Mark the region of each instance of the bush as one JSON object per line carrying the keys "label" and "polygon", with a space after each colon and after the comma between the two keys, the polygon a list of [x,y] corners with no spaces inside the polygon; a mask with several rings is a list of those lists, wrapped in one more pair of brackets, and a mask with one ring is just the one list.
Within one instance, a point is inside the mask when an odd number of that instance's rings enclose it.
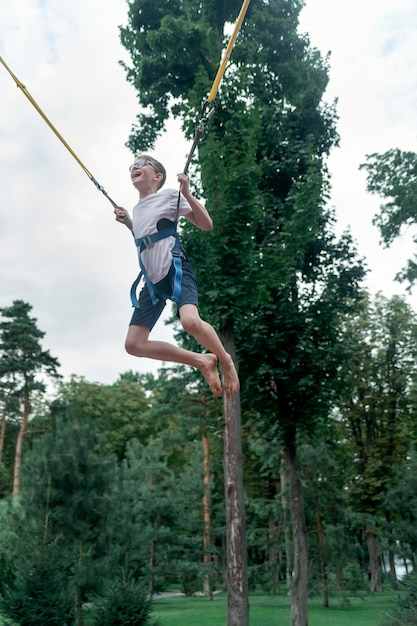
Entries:
{"label": "bush", "polygon": [[24,556],[20,556],[13,573],[13,580],[7,584],[3,584],[1,608],[6,617],[22,626],[73,626],[75,617],[73,597],[69,595],[67,577],[54,555],[44,549],[42,552],[36,551]]}
{"label": "bush", "polygon": [[366,590],[368,588],[369,584],[365,577],[364,573],[360,566],[356,563],[350,563],[343,568],[342,572],[341,583],[344,590],[353,593],[360,591]]}
{"label": "bush", "polygon": [[404,582],[402,586],[406,594],[400,593],[395,597],[394,605],[381,620],[381,626],[415,626],[417,623],[417,575],[414,574],[409,576]]}
{"label": "bush", "polygon": [[[101,595],[95,597],[90,614],[92,626],[150,626],[150,615],[152,611],[152,600],[148,598],[148,594],[140,583],[131,579],[127,580],[124,576],[120,576],[105,586],[104,591]],[[158,622],[154,622],[153,626],[157,626]]]}
{"label": "bush", "polygon": [[179,578],[181,590],[186,596],[190,596],[200,591],[201,591],[201,580],[200,569],[198,565],[194,563],[184,562],[180,564]]}

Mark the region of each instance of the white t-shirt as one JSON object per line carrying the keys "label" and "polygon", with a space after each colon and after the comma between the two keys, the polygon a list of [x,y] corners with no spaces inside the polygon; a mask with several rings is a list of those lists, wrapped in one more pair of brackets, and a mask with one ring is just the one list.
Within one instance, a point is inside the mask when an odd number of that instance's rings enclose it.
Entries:
{"label": "white t-shirt", "polygon": [[[133,231],[135,239],[142,238],[148,235],[158,232],[158,221],[164,218],[174,223],[177,217],[188,215],[192,210],[188,202],[180,193],[180,202],[179,211],[177,216],[178,190],[170,189],[163,189],[139,200],[133,209]],[[166,276],[171,266],[172,260],[171,251],[175,243],[175,237],[169,236],[157,242],[152,246],[145,249],[142,253],[141,258],[151,282],[155,284]]]}

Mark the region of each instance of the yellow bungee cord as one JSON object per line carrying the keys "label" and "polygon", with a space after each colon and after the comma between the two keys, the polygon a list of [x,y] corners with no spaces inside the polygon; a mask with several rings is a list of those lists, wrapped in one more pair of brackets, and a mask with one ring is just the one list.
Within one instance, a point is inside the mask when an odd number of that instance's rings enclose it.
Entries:
{"label": "yellow bungee cord", "polygon": [[228,43],[225,53],[221,61],[217,74],[215,78],[209,95],[206,102],[210,103],[214,101],[216,96],[228,62],[230,60],[231,54],[233,48],[238,34],[246,14],[250,1],[251,0],[244,0],[233,31]]}
{"label": "yellow bungee cord", "polygon": [[13,79],[18,87],[28,99],[50,128],[71,154],[97,188],[99,190],[104,194],[113,206],[115,209],[117,205],[109,196],[102,186],[98,182],[66,141],[56,128],[51,122],[35,100],[31,95],[25,86],[15,75],[8,66],[2,57],[0,55],[0,61]]}
{"label": "yellow bungee cord", "polygon": [[204,133],[205,124],[214,114],[216,107],[215,99],[222,79],[231,56],[232,51],[238,34],[246,14],[250,0],[244,0],[224,55],[221,61],[209,95],[201,110],[199,122],[195,130],[194,140],[183,171],[186,175],[196,148]]}

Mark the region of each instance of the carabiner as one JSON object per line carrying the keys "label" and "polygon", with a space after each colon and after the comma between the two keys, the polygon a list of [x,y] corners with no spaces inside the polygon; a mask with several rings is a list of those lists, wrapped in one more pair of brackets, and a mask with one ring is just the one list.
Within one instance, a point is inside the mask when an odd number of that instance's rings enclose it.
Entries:
{"label": "carabiner", "polygon": [[[206,100],[202,107],[202,109],[200,115],[200,122],[206,123],[205,122],[209,121],[215,112],[216,108],[216,101],[210,102]],[[205,116],[206,110],[206,108],[210,105],[211,105],[211,107],[206,115]]]}

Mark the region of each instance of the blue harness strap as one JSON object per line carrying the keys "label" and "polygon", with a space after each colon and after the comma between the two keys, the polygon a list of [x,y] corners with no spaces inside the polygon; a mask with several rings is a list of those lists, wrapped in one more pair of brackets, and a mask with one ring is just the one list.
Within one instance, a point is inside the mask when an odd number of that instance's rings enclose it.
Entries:
{"label": "blue harness strap", "polygon": [[146,283],[153,305],[160,299],[155,292],[154,286],[149,278],[141,258],[141,254],[146,248],[150,248],[157,242],[167,237],[171,236],[175,236],[175,243],[172,252],[174,271],[174,278],[173,293],[170,298],[177,304],[179,303],[181,294],[181,287],[183,271],[182,268],[182,259],[184,252],[178,237],[177,230],[177,223],[173,223],[172,226],[142,238],[135,239],[135,243],[139,250],[138,258],[139,256],[140,273],[132,285],[130,292],[132,306],[139,309],[139,303],[136,293],[139,284],[143,276]]}

